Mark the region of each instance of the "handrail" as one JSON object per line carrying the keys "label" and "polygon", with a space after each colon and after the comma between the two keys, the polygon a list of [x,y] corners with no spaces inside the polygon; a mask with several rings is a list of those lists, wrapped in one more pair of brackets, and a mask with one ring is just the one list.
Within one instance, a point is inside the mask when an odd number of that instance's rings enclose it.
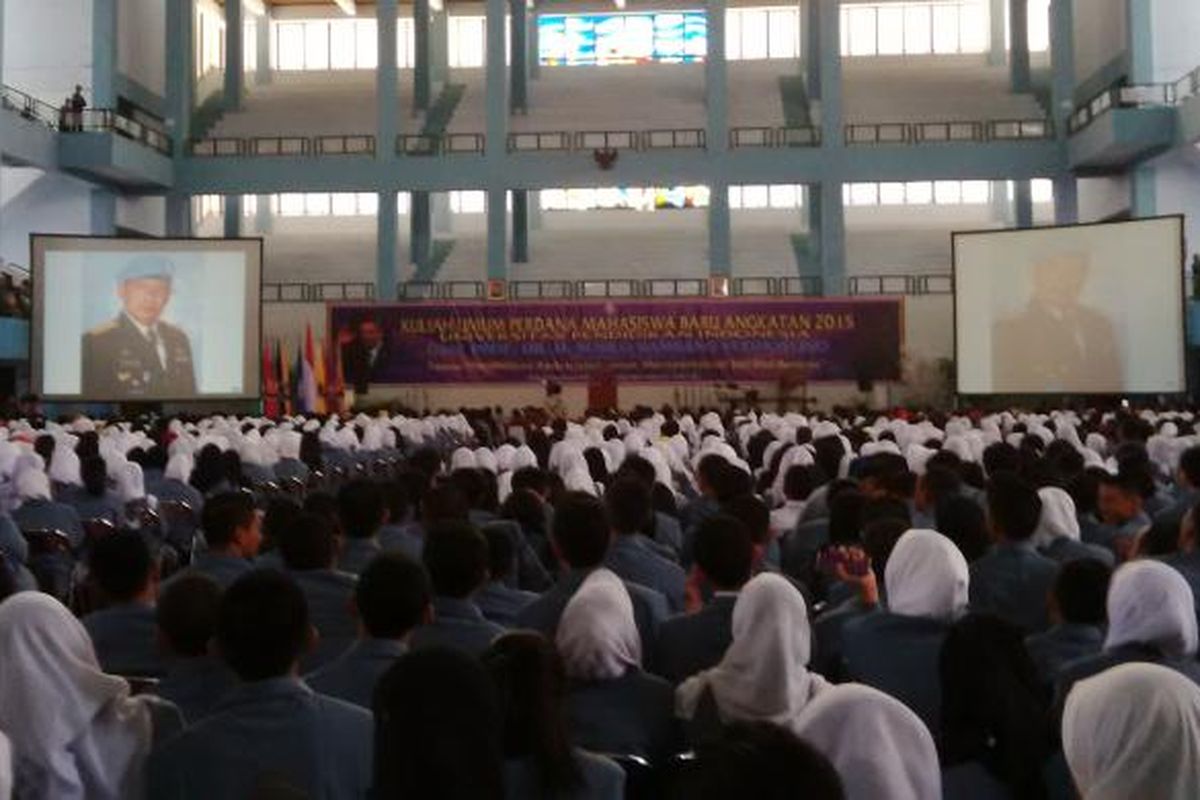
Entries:
{"label": "handrail", "polygon": [[55,107],[16,88],[6,85],[0,85],[0,107],[9,110],[15,111],[27,120],[40,122],[52,129],[58,129],[61,121],[60,117],[61,109]]}
{"label": "handrail", "polygon": [[[704,278],[589,278],[585,279],[521,279],[508,282],[508,297],[514,300],[566,300],[611,298],[648,299],[706,297],[709,291],[709,281]],[[953,293],[953,279],[950,273],[926,273],[922,274],[868,274],[848,276],[845,281],[846,293],[852,296],[892,295],[916,296],[945,295]],[[367,282],[263,283],[262,299],[267,303],[297,302],[308,303],[348,301],[375,301],[375,285]],[[732,279],[730,297],[805,297],[822,295],[823,280],[820,276],[743,276]],[[402,301],[481,300],[487,298],[487,282],[475,280],[424,281],[413,280],[397,283],[397,298]]]}
{"label": "handrail", "polygon": [[1119,83],[1104,88],[1086,102],[1077,107],[1068,119],[1068,129],[1072,134],[1080,132],[1112,109],[1163,107],[1173,107],[1200,94],[1200,66],[1175,81],[1132,85]]}
{"label": "handrail", "polygon": [[376,148],[374,135],[323,135],[314,137],[315,153],[319,155],[374,155]]}
{"label": "handrail", "polygon": [[16,112],[24,119],[41,123],[48,128],[64,133],[95,132],[110,132],[138,142],[165,154],[171,154],[172,140],[165,132],[111,109],[89,108],[77,111],[64,107],[56,107],[11,86],[0,85],[0,108]]}

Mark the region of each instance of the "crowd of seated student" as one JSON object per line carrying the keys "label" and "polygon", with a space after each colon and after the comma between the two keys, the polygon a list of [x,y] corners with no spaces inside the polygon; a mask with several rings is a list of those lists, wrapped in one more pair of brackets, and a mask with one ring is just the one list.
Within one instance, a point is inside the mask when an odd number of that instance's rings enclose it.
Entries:
{"label": "crowd of seated student", "polygon": [[[617,798],[622,797],[1068,798],[1200,797],[1200,672],[1197,619],[1200,438],[1178,431],[1191,416],[1009,415],[971,419],[807,419],[795,416],[645,413],[520,431],[525,440],[502,441],[456,417],[301,421],[224,420],[146,429],[12,426],[0,443],[1,496],[14,508],[0,529],[0,797],[9,782],[16,798],[243,797]],[[173,481],[192,491],[202,535],[168,578],[161,529],[138,527],[127,507]],[[19,531],[67,532],[72,608],[27,585],[35,560]],[[344,464],[346,476],[291,494],[266,488],[292,452],[311,473]],[[84,536],[80,512],[84,500],[111,513],[112,529]],[[354,467],[382,454],[394,462],[379,476]]]}

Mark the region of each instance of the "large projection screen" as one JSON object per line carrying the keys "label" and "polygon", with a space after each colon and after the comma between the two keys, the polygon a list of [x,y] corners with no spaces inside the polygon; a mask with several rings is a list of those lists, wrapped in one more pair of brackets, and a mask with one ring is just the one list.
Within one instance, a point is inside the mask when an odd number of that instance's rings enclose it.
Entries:
{"label": "large projection screen", "polygon": [[1116,223],[1006,231],[959,233],[953,235],[957,385],[959,394],[1154,394],[1183,392],[1185,388],[1183,292],[1183,217],[1175,216]]}
{"label": "large projection screen", "polygon": [[131,239],[36,235],[31,237],[31,273],[35,292],[30,358],[33,390],[47,399],[66,401],[186,401],[259,399],[261,392],[261,303],[262,239]]}

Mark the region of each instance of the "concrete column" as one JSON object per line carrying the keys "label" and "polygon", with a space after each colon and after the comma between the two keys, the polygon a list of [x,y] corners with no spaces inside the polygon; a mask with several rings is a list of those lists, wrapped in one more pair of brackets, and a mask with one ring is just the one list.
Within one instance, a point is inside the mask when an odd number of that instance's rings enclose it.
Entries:
{"label": "concrete column", "polygon": [[100,109],[115,109],[117,102],[115,81],[117,66],[118,33],[117,28],[117,7],[116,0],[92,0],[92,62],[91,79],[92,83],[90,102],[92,107]]}
{"label": "concrete column", "polygon": [[267,85],[271,83],[273,77],[270,62],[270,44],[272,21],[269,5],[265,13],[256,19],[256,62],[255,85]]}
{"label": "concrete column", "polygon": [[485,103],[486,123],[486,156],[490,159],[501,158],[506,153],[509,111],[506,54],[506,37],[505,24],[508,0],[486,0],[486,99]]}
{"label": "concrete column", "polygon": [[826,296],[839,296],[845,292],[845,224],[843,186],[840,182],[824,181],[812,187],[809,193],[810,235],[816,244],[816,250],[822,284],[822,293]]}
{"label": "concrete column", "polygon": [[271,195],[265,194],[256,195],[255,230],[260,234],[268,234],[272,232],[274,219],[271,210]]}
{"label": "concrete column", "polygon": [[1054,201],[1055,221],[1056,225],[1073,225],[1079,223],[1079,207],[1078,182],[1074,175],[1066,174],[1054,178]]}
{"label": "concrete column", "polygon": [[432,230],[435,237],[439,234],[450,235],[453,231],[453,216],[450,211],[449,192],[436,192],[431,194],[431,214]]}
{"label": "concrete column", "polygon": [[[804,7],[804,22],[803,27],[806,88],[810,101],[821,99],[820,65],[821,61],[820,0],[805,0]],[[840,52],[840,41],[837,46]]]}
{"label": "concrete column", "polygon": [[510,73],[510,108],[512,112],[528,113],[529,54],[527,41],[528,27],[528,18],[526,0],[511,0],[510,47],[511,58]]}
{"label": "concrete column", "polygon": [[707,49],[705,65],[707,122],[706,127],[708,152],[724,152],[728,146],[728,72],[726,56],[726,0],[706,0],[707,24]]}
{"label": "concrete column", "polygon": [[165,210],[166,215],[164,228],[168,237],[190,237],[192,232],[191,199],[189,195],[178,193],[171,193],[166,196]]}
{"label": "concrete column", "polygon": [[1131,199],[1131,215],[1135,218],[1153,217],[1158,213],[1157,204],[1156,171],[1154,167],[1142,166],[1133,170],[1130,177]]}
{"label": "concrete column", "polygon": [[240,110],[242,106],[244,74],[244,35],[242,5],[242,0],[225,0],[224,7],[226,28],[225,41],[224,106],[227,111]]}
{"label": "concrete column", "polygon": [[97,236],[114,236],[116,231],[116,194],[108,189],[94,188],[90,190],[90,234]]}
{"label": "concrete column", "polygon": [[528,55],[529,76],[533,79],[539,78],[541,73],[540,56],[540,37],[539,20],[540,16],[536,4],[529,12]]}
{"label": "concrete column", "polygon": [[241,230],[243,210],[243,198],[240,194],[224,196],[224,209],[223,234],[225,238],[238,238],[241,234]]}
{"label": "concrete column", "polygon": [[[530,190],[513,190],[512,195],[512,263],[529,263],[529,216]],[[536,192],[532,193],[536,196]]]}
{"label": "concrete column", "polygon": [[[377,233],[376,299],[386,301],[395,300],[397,296],[396,288],[397,278],[396,250],[398,230],[398,213],[397,194],[395,190],[379,192],[378,202]],[[387,0],[381,0],[381,4]]]}
{"label": "concrete column", "polygon": [[1031,180],[1019,180],[1014,182],[1014,200],[1013,204],[1015,227],[1022,229],[1033,227],[1033,209]]}
{"label": "concrete column", "polygon": [[710,183],[710,194],[708,212],[708,259],[709,275],[716,277],[732,277],[731,220],[729,202],[729,187],[727,182],[713,179]]}
{"label": "concrete column", "polygon": [[1126,4],[1128,41],[1127,46],[1130,62],[1129,83],[1135,85],[1152,83],[1154,79],[1154,43],[1152,5],[1157,5],[1148,0],[1129,0]]}
{"label": "concrete column", "polygon": [[1010,67],[1011,90],[1015,93],[1027,93],[1031,91],[1031,75],[1028,33],[1028,0],[1009,0]]}
{"label": "concrete column", "polygon": [[508,276],[507,249],[507,223],[506,190],[492,188],[487,191],[486,213],[487,217],[487,279],[507,280]]}
{"label": "concrete column", "polygon": [[[819,74],[821,103],[820,108],[822,143],[823,147],[840,147],[844,145],[842,102],[842,67],[840,49],[840,0],[820,0],[819,32],[821,45]],[[838,188],[838,201],[840,205],[840,184]]]}
{"label": "concrete column", "polygon": [[413,71],[414,99],[414,110],[420,112],[429,110],[432,94],[431,33],[431,13],[429,0],[414,0],[413,5],[414,35],[414,67]]}
{"label": "concrete column", "polygon": [[417,272],[428,268],[432,254],[432,227],[430,193],[426,191],[415,191],[410,194],[410,261],[416,266]]}
{"label": "concrete column", "polygon": [[186,154],[186,144],[191,134],[191,119],[194,85],[193,0],[167,0],[166,15],[166,81],[168,126],[175,143],[174,155],[177,159]]}
{"label": "concrete column", "polygon": [[1050,16],[1051,78],[1051,94],[1052,114],[1058,138],[1065,141],[1067,137],[1067,124],[1072,113],[1075,84],[1074,31],[1072,0],[1051,0]]}
{"label": "concrete column", "polygon": [[1012,204],[1009,198],[1008,187],[1008,181],[991,181],[991,208],[993,218],[1005,227],[1010,227],[1013,223]]}
{"label": "concrete column", "polygon": [[440,4],[431,12],[430,38],[431,60],[431,76],[435,85],[444,85],[449,79],[448,52],[448,16],[444,6]]}
{"label": "concrete column", "polygon": [[[377,47],[378,57],[376,73],[376,100],[377,106],[376,159],[389,160],[395,157],[397,136],[400,132],[399,94],[397,57],[397,26],[398,0],[377,0],[376,5],[378,43]],[[395,229],[396,199],[393,191],[390,200],[392,211],[392,228]],[[391,259],[394,285],[394,253]],[[383,208],[381,203],[380,214],[382,218]]]}
{"label": "concrete column", "polygon": [[1007,54],[1006,34],[1007,18],[1006,0],[989,0],[989,24],[990,40],[988,56],[988,64],[994,66],[1000,66],[1006,64]]}

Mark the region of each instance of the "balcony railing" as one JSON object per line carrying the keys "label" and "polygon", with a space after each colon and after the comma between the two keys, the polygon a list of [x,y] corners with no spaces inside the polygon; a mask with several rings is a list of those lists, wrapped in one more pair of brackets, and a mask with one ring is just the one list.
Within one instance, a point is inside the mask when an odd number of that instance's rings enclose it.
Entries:
{"label": "balcony railing", "polygon": [[[708,295],[709,281],[702,278],[630,279],[589,278],[583,279],[512,280],[508,284],[508,296],[515,300],[557,299],[562,300],[617,298],[635,299],[704,297]],[[869,274],[846,277],[846,294],[852,296],[914,296],[947,295],[953,293],[953,280],[949,273],[922,274]],[[263,301],[267,303],[298,302],[302,303],[371,301],[375,300],[375,284],[366,282],[263,283]],[[730,282],[731,297],[796,297],[821,296],[823,283],[819,276],[749,276],[735,278]],[[397,284],[397,296],[400,301],[450,300],[484,300],[488,294],[486,281],[454,280],[450,281],[407,281]]]}
{"label": "balcony railing", "polygon": [[1072,134],[1082,131],[1103,115],[1114,109],[1127,109],[1165,107],[1172,107],[1200,94],[1200,66],[1175,82],[1132,85],[1117,85],[1104,89],[1086,103],[1077,108],[1069,119],[1069,129]]}
{"label": "balcony railing", "polygon": [[1030,141],[1053,138],[1053,127],[1048,119],[1025,119],[1018,120],[956,121],[883,123],[853,123],[845,126],[845,142],[848,146],[869,145],[915,145],[957,142]]}
{"label": "balcony railing", "polygon": [[163,131],[110,109],[89,108],[79,111],[51,105],[13,87],[0,86],[0,108],[16,113],[24,119],[42,124],[48,128],[62,133],[103,132],[113,133],[138,142],[168,156],[172,150],[172,139]]}

